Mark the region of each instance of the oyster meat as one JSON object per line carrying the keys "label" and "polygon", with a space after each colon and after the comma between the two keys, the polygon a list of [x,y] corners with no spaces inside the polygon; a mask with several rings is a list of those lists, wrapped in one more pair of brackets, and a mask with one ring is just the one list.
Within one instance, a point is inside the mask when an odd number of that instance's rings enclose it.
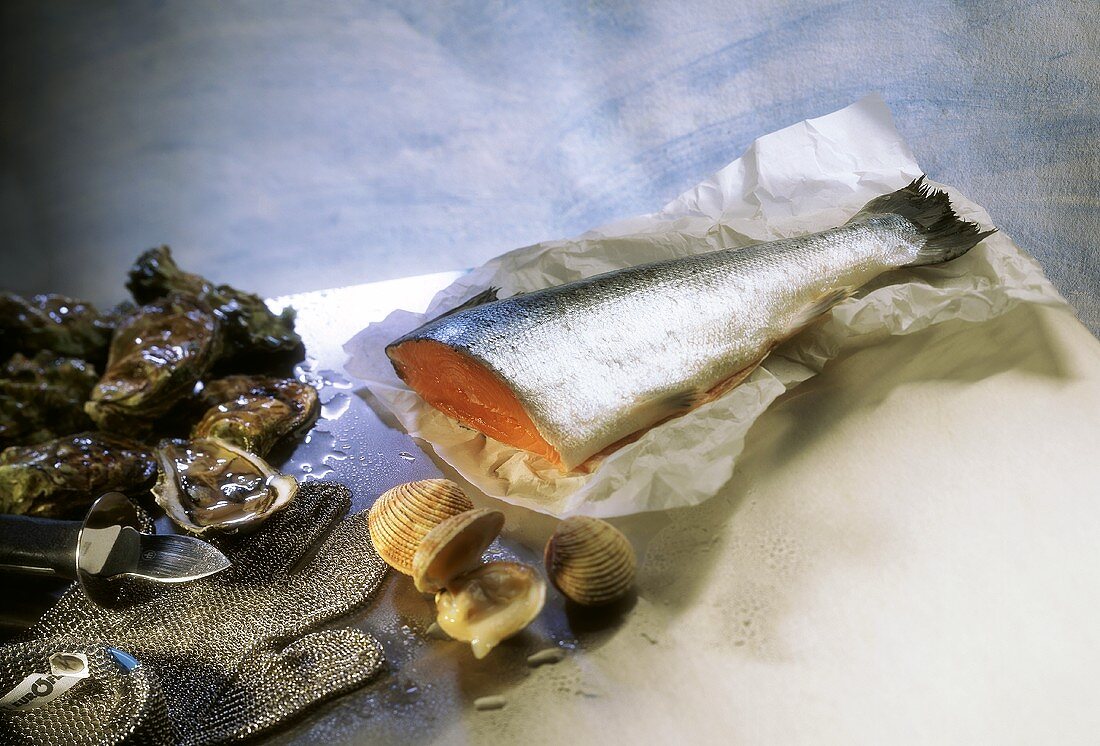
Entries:
{"label": "oyster meat", "polygon": [[146,250],[130,269],[127,286],[138,303],[146,303],[173,293],[185,294],[199,298],[207,304],[224,324],[227,341],[227,356],[241,358],[247,355],[285,354],[301,350],[301,339],[294,330],[294,310],[287,307],[280,315],[273,314],[260,296],[238,290],[228,285],[215,285],[201,276],[181,270],[175,262],[167,245]]}
{"label": "oyster meat", "polygon": [[182,398],[192,392],[196,383],[205,375],[220,352],[221,342],[218,321],[208,307],[199,300],[187,296],[173,295],[134,310],[122,320],[111,342],[106,370],[93,390],[85,410],[102,430],[119,430],[144,429],[170,409]]}
{"label": "oyster meat", "polygon": [[93,425],[82,408],[98,378],[95,369],[90,363],[75,358],[57,357],[50,351],[42,351],[30,359],[17,352],[0,371],[0,446],[41,442],[62,435],[90,429]]}
{"label": "oyster meat", "polygon": [[320,408],[317,392],[313,387],[293,379],[281,379],[273,377],[240,375],[214,381],[206,385],[199,398],[210,407],[192,430],[191,435],[193,439],[214,437],[264,457],[281,438],[309,427],[317,418]]}
{"label": "oyster meat", "polygon": [[118,491],[132,494],[148,486],[156,472],[156,461],[152,453],[143,446],[123,438],[97,432],[85,432],[30,446],[10,447],[0,453],[0,512],[62,518],[80,516],[98,496],[107,491]]}
{"label": "oyster meat", "polygon": [[187,440],[165,440],[156,448],[160,471],[153,493],[157,502],[177,525],[190,532],[200,534],[217,531],[230,532],[253,527],[287,506],[297,493],[298,484],[292,476],[280,474],[261,458],[234,445],[212,438]]}
{"label": "oyster meat", "polygon": [[98,312],[91,304],[61,295],[51,294],[24,298],[9,292],[1,292],[0,297],[0,355],[6,356],[16,351],[32,353],[47,349],[61,355],[97,361],[103,360],[112,332],[112,325],[109,319]]}

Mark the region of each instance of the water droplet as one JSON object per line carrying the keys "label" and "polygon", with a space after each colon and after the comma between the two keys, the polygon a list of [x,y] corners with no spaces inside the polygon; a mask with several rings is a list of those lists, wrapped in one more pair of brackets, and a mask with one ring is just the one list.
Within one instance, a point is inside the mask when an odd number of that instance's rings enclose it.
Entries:
{"label": "water droplet", "polygon": [[322,404],[321,411],[321,418],[328,420],[333,420],[338,418],[346,412],[350,406],[351,402],[350,396],[346,394],[338,394],[326,403]]}
{"label": "water droplet", "polygon": [[400,452],[399,457],[407,461],[415,461],[416,457],[412,454],[407,452]]}
{"label": "water droplet", "polygon": [[351,389],[353,385],[348,379],[338,372],[331,370],[322,370],[318,372],[325,385],[338,389]]}

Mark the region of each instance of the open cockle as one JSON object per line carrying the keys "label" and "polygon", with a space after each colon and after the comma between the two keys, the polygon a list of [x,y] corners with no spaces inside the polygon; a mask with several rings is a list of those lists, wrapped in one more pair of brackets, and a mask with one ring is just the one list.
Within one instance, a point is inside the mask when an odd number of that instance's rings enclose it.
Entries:
{"label": "open cockle", "polygon": [[368,515],[368,525],[371,538],[378,553],[391,567],[406,575],[413,575],[413,557],[425,536],[446,519],[473,509],[473,505],[455,482],[444,479],[426,479],[398,485],[380,496],[372,506]]}
{"label": "open cockle", "polygon": [[501,531],[505,520],[502,512],[489,509],[474,509],[447,519],[431,530],[423,539],[414,555],[412,565],[414,582],[418,591],[426,593],[434,593],[444,588],[449,581],[477,567],[484,552]]}
{"label": "open cockle", "polygon": [[412,573],[417,590],[435,594],[438,626],[453,639],[470,643],[476,658],[482,658],[502,641],[524,629],[540,612],[545,601],[546,584],[534,568],[515,562],[482,563],[483,554],[504,527],[504,514],[498,510],[473,509],[448,518],[437,525],[423,537],[413,557]]}
{"label": "open cockle", "polygon": [[535,569],[517,562],[496,561],[483,565],[454,579],[436,595],[437,620],[441,629],[455,639],[470,642],[475,658],[482,659],[500,642],[524,629],[540,613],[545,601],[546,585]]}
{"label": "open cockle", "polygon": [[545,546],[544,561],[548,578],[561,593],[578,604],[592,606],[608,604],[623,598],[633,585],[636,568],[636,558],[631,544],[621,532],[603,520],[582,516],[577,516],[561,521]]}

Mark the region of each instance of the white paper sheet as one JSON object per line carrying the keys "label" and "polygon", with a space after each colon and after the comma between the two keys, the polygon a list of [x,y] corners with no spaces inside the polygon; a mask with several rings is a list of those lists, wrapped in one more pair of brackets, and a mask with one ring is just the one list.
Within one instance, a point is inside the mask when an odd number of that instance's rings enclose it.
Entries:
{"label": "white paper sheet", "polygon": [[[397,378],[383,350],[387,343],[488,287],[499,287],[501,297],[555,285],[639,263],[815,232],[843,223],[871,198],[900,188],[922,173],[906,143],[900,138],[885,102],[874,94],[833,114],[799,123],[758,139],[742,156],[656,213],[614,223],[572,240],[547,242],[509,252],[475,269],[438,294],[425,314],[398,311],[354,336],[344,347],[349,356],[346,368],[388,407],[410,434],[427,440],[443,460],[489,496],[561,517],[580,514],[607,517],[697,504],[707,499],[730,479],[752,423],[781,393],[812,376],[854,336],[911,333],[951,319],[979,322],[1003,313],[1020,302],[1065,304],[1036,263],[1001,232],[993,235],[963,257],[946,265],[892,272],[835,308],[829,320],[777,350],[746,382],[718,400],[660,426],[609,456],[593,474],[563,474],[539,457],[506,446],[462,426],[426,404]],[[988,227],[994,225],[985,210],[945,186],[959,215]]]}

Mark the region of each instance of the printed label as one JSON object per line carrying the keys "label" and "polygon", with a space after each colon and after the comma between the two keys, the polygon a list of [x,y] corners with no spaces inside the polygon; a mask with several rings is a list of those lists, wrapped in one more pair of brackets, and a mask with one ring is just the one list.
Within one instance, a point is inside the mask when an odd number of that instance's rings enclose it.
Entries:
{"label": "printed label", "polygon": [[51,674],[34,673],[24,679],[0,699],[0,709],[17,712],[32,710],[44,706],[63,694],[84,679],[80,676],[66,676]]}

